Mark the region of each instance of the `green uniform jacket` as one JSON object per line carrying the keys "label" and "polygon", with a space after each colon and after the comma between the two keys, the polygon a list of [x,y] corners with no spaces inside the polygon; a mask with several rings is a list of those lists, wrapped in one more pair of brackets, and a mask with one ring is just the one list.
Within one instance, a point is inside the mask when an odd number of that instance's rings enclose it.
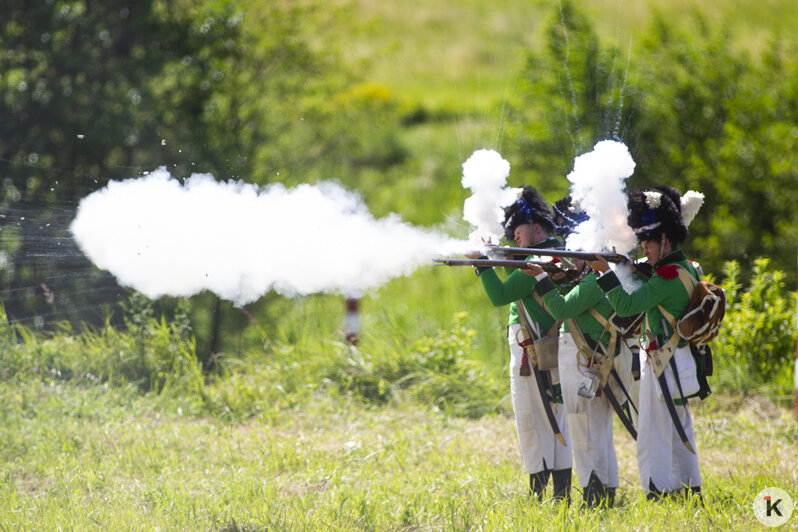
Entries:
{"label": "green uniform jacket", "polygon": [[[619,316],[628,316],[642,312],[646,312],[645,330],[657,336],[659,342],[669,339],[673,332],[669,324],[667,331],[663,330],[663,316],[657,306],[660,305],[678,320],[686,312],[689,302],[689,296],[678,276],[678,265],[684,267],[696,280],[700,276],[681,250],[675,250],[654,265],[654,274],[648,282],[630,294],[624,290],[614,272],[608,272],[600,277],[597,282],[598,286],[604,290],[611,305]],[[686,345],[685,341],[680,341],[679,347]]]}
{"label": "green uniform jacket", "polygon": [[[541,329],[544,334],[551,328],[555,321],[553,317],[535,301],[533,294],[537,281],[534,277],[527,275],[516,269],[511,272],[506,280],[502,281],[493,268],[482,270],[479,276],[486,292],[491,302],[494,306],[510,305],[509,325],[519,323],[518,313],[515,301],[522,300],[531,318]],[[550,249],[555,247],[560,243],[555,239],[549,239],[531,247],[546,249]]]}
{"label": "green uniform jacket", "polygon": [[[588,310],[593,307],[599,314],[608,319],[613,313],[613,308],[600,288],[597,283],[597,277],[593,272],[583,278],[571,291],[564,295],[558,291],[550,277],[545,277],[540,280],[535,288],[536,292],[543,297],[546,309],[557,320],[564,321],[572,317],[583,334],[595,342],[600,342],[607,348],[610,338],[610,333],[604,331],[604,326],[595,319]],[[570,332],[567,322],[564,322],[564,330]]]}

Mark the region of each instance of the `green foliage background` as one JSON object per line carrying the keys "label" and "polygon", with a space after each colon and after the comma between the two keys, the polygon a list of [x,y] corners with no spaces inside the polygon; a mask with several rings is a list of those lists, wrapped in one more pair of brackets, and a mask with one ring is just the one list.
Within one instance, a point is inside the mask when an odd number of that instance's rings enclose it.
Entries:
{"label": "green foliage background", "polygon": [[[755,305],[779,298],[780,310],[765,315],[773,342],[748,344],[728,336],[719,348],[731,356],[789,363],[791,324],[787,287],[795,283],[796,215],[795,209],[798,128],[796,39],[788,29],[797,16],[786,2],[719,1],[678,7],[616,2],[412,2],[401,7],[369,0],[329,2],[268,2],[261,0],[150,1],[137,3],[78,1],[4,4],[0,35],[0,174],[3,180],[0,284],[9,319],[32,330],[68,323],[67,334],[111,328],[142,335],[130,320],[129,293],[85,261],[65,231],[79,199],[114,179],[134,177],[163,164],[178,178],[196,171],[263,184],[278,181],[291,185],[331,178],[359,191],[377,217],[394,211],[412,223],[441,226],[458,237],[469,230],[460,220],[465,192],[460,185],[460,165],[476,148],[497,148],[512,164],[511,185],[534,184],[553,200],[564,194],[573,159],[606,137],[625,141],[638,165],[629,187],[661,182],[702,191],[708,200],[692,226],[686,252],[709,272],[722,272],[727,260],[740,265],[727,273],[733,286],[751,284],[751,297],[740,299],[740,315],[764,313]],[[401,341],[395,352],[416,351],[428,358],[422,339],[465,329],[470,344],[458,357],[500,368],[504,365],[503,310],[491,308],[470,273],[429,269],[394,281],[363,299],[364,352],[347,367],[333,365],[320,375],[346,390],[385,401],[394,382],[429,382],[429,361],[405,365],[376,357],[382,341]],[[270,293],[243,310],[204,293],[188,301],[162,299],[150,308],[163,327],[183,322],[204,370],[226,371],[218,360],[268,354],[277,341],[294,346],[304,338],[339,339],[344,307],[335,295],[288,300]],[[778,273],[765,277],[763,256]],[[724,385],[744,389],[749,385],[731,378]],[[760,369],[753,388],[769,379]],[[448,369],[469,374],[459,361]],[[785,394],[785,380],[779,376],[776,388]],[[165,381],[146,383],[160,390]]]}

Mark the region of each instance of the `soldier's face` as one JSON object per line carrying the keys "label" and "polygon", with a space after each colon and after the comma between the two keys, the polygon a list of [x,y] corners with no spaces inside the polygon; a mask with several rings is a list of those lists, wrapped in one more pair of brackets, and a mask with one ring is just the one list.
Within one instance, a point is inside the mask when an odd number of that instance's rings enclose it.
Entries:
{"label": "soldier's face", "polygon": [[661,256],[660,254],[661,250],[660,242],[653,240],[644,240],[640,242],[644,254],[647,258],[649,263],[653,266],[656,262],[658,262]]}
{"label": "soldier's face", "polygon": [[529,224],[524,223],[515,228],[514,233],[514,239],[518,247],[524,248],[528,247],[532,244],[531,235],[531,228]]}

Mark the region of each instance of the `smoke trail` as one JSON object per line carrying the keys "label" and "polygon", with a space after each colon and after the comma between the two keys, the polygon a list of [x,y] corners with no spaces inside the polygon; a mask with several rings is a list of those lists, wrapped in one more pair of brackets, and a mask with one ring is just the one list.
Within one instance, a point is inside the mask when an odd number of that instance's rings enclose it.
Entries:
{"label": "smoke trail", "polygon": [[505,187],[510,170],[510,164],[497,151],[484,149],[475,151],[463,164],[462,187],[471,189],[472,195],[465,200],[463,208],[463,218],[475,228],[469,236],[469,240],[473,243],[481,245],[487,242],[498,243],[505,233],[501,224],[503,220],[503,211],[500,206],[508,205],[516,199],[519,190]]}
{"label": "smoke trail", "polygon": [[239,305],[254,301],[272,289],[288,297],[323,292],[346,294],[375,288],[392,278],[408,274],[436,254],[462,251],[465,242],[406,224],[396,214],[375,220],[359,196],[335,183],[303,184],[289,190],[279,183],[262,188],[241,182],[218,182],[209,174],[194,174],[182,185],[163,167],[139,179],[109,182],[108,186],[82,199],[70,229],[83,252],[100,268],[110,271],[120,283],[133,288],[154,299],[164,295],[189,296],[208,290]]}
{"label": "smoke trail", "polygon": [[[575,230],[566,240],[566,248],[571,249],[580,249],[590,251],[615,251],[626,255],[637,245],[636,237],[627,222],[628,213],[625,180],[633,174],[635,164],[626,146],[621,142],[606,140],[596,144],[593,151],[579,156],[574,160],[574,169],[567,177],[571,184],[571,194],[574,201],[590,218],[577,226]],[[626,291],[632,291],[641,283],[633,279],[630,268],[623,265],[612,265]]]}

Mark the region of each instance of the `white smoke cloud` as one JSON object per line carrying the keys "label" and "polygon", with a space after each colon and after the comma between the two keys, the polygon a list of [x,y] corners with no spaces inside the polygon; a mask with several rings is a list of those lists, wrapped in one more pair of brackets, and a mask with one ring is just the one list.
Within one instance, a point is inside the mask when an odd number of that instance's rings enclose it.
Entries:
{"label": "white smoke cloud", "polygon": [[636,237],[627,222],[628,213],[625,180],[632,175],[635,165],[627,148],[623,143],[606,140],[596,144],[593,151],[579,156],[574,160],[574,169],[567,177],[571,184],[571,193],[573,201],[589,216],[588,220],[580,224],[567,239],[566,244],[567,249],[581,249],[589,251],[614,251],[624,254],[628,253],[636,246]]}
{"label": "white smoke cloud", "polygon": [[497,244],[504,235],[502,224],[504,218],[502,206],[510,205],[517,197],[519,189],[505,187],[510,170],[510,165],[497,151],[482,149],[474,152],[463,164],[462,187],[471,189],[472,195],[465,200],[463,208],[463,218],[475,228],[468,237],[471,242],[479,245],[489,242]]}
{"label": "white smoke cloud", "polygon": [[[592,151],[577,157],[574,162],[574,169],[567,177],[571,184],[571,194],[574,201],[590,218],[586,221],[580,224],[566,240],[567,249],[591,251],[614,251],[625,255],[633,250],[637,243],[636,236],[627,223],[628,212],[625,180],[633,174],[635,164],[626,146],[619,142],[606,140],[597,143]],[[630,293],[642,284],[634,277],[630,266],[622,264],[611,264],[625,290]]]}
{"label": "white smoke cloud", "polygon": [[165,295],[189,296],[208,290],[240,306],[253,301],[271,290],[290,296],[322,292],[346,294],[375,288],[393,278],[409,274],[437,254],[461,252],[468,246],[464,242],[404,223],[396,214],[375,220],[359,196],[335,183],[305,184],[289,189],[278,183],[264,187],[238,182],[218,182],[209,174],[194,174],[182,185],[163,167],[142,178],[112,183],[82,199],[70,229],[82,251],[100,268],[111,272],[120,282],[154,299]]}

